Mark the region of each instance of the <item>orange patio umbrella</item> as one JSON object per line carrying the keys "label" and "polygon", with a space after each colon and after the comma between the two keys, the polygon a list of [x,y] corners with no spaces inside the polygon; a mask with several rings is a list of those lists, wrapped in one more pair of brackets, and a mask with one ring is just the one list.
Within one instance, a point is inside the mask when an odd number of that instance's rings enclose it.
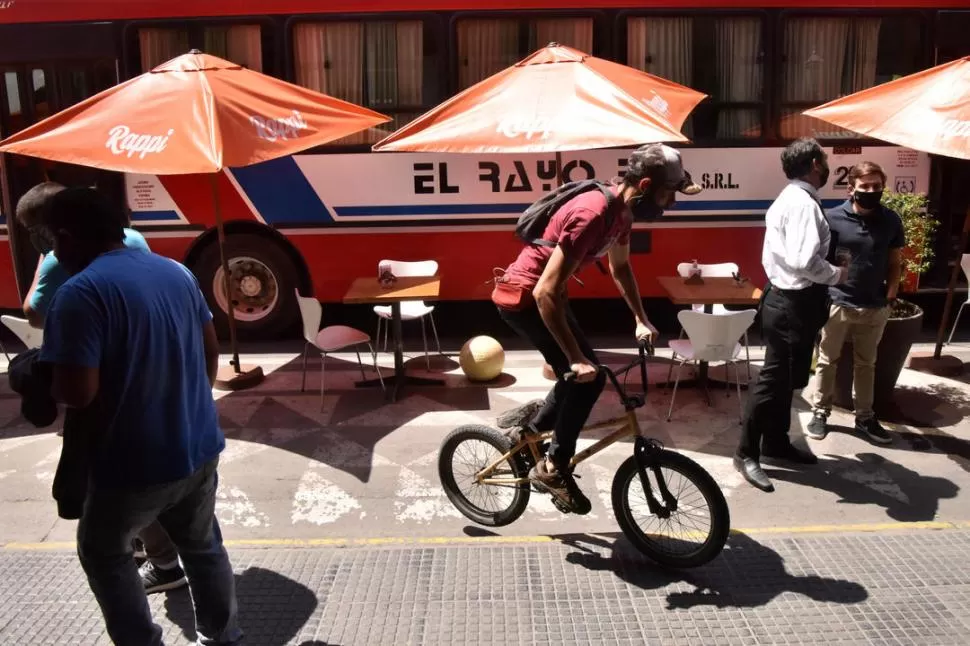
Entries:
{"label": "orange patio umbrella", "polygon": [[689,141],[679,130],[689,114],[706,95],[681,85],[638,70],[589,55],[567,46],[551,43],[523,60],[467,89],[408,124],[373,146],[374,151],[448,152],[465,153],[514,153],[555,152],[668,141]]}
{"label": "orange patio umbrella", "polygon": [[[932,154],[970,160],[970,57],[965,57],[843,97],[804,112],[804,114],[868,136]],[[933,358],[939,361],[946,326],[952,305],[953,294],[959,270],[959,263],[955,263],[952,273]],[[961,252],[965,249],[970,228],[970,210],[967,211],[960,243]]]}
{"label": "orange patio umbrella", "polygon": [[217,383],[231,389],[255,385],[263,378],[260,367],[243,370],[239,361],[228,265],[224,248],[225,237],[216,188],[216,176],[226,167],[241,167],[289,155],[391,121],[386,115],[244,68],[237,64],[193,50],[132,79],[108,89],[54,115],[0,142],[1,151],[121,172],[159,175],[211,173],[219,244],[227,297],[230,337],[233,354],[231,372],[221,372]]}

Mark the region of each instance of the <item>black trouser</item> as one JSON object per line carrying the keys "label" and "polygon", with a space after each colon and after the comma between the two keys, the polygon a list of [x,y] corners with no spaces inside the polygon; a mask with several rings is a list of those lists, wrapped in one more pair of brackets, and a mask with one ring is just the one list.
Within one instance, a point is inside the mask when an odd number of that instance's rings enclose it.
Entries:
{"label": "black trouser", "polygon": [[[576,450],[577,439],[605,385],[605,374],[600,372],[592,382],[584,383],[563,380],[563,375],[570,370],[570,362],[542,319],[536,305],[531,306],[519,311],[510,311],[498,308],[500,315],[513,330],[536,347],[557,376],[557,381],[546,397],[544,405],[532,422],[539,431],[555,430],[549,453],[550,458],[559,470],[569,470],[568,465]],[[571,309],[567,304],[567,321],[580,349],[588,360],[598,364],[598,359],[579,326]]]}
{"label": "black trouser", "polygon": [[828,314],[828,286],[817,284],[802,290],[781,290],[767,285],[760,309],[762,333],[766,349],[764,363],[756,384],[750,389],[738,455],[758,460],[763,449],[769,452],[784,450],[790,443],[789,436],[793,391],[805,387],[808,383],[814,345]]}

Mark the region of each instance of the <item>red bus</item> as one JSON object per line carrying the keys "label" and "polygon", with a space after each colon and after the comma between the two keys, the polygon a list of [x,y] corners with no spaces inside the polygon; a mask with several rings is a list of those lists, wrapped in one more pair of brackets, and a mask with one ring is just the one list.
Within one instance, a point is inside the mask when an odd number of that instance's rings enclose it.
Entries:
{"label": "red bus", "polygon": [[[443,155],[370,152],[370,144],[460,90],[513,63],[552,40],[662,76],[710,94],[684,126],[691,143],[682,147],[686,165],[707,190],[681,200],[661,221],[638,225],[631,244],[644,297],[662,296],[654,275],[670,273],[681,260],[736,261],[745,275],[763,281],[760,260],[764,212],[784,183],[777,159],[782,145],[800,135],[816,136],[830,149],[834,174],[822,197],[832,204],[845,199],[847,167],[865,158],[879,162],[888,172],[893,190],[929,192],[942,225],[937,254],[952,257],[952,240],[969,201],[970,174],[964,165],[863,138],[800,115],[805,108],[970,53],[970,15],[965,0],[939,0],[931,5],[917,0],[848,1],[830,9],[804,0],[692,0],[677,3],[649,0],[375,0],[370,3],[302,0],[252,1],[35,2],[0,0],[0,134],[6,136],[100,90],[193,48],[388,114],[394,123],[304,153],[251,167],[228,170],[220,177],[236,312],[242,337],[272,337],[298,320],[294,286],[324,302],[338,302],[355,276],[374,274],[380,258],[439,261],[443,300],[487,299],[493,267],[508,264],[519,246],[511,230],[519,212],[555,182],[552,155]],[[228,300],[223,292],[207,177],[122,175],[7,155],[2,158],[3,235],[0,244],[0,308],[18,308],[32,278],[37,257],[11,213],[20,194],[41,179],[97,185],[130,207],[132,221],[156,251],[185,263],[198,277],[219,321],[224,320]],[[570,179],[616,176],[628,151],[610,149],[564,154],[565,170]],[[613,281],[593,268],[575,298],[613,296]]]}

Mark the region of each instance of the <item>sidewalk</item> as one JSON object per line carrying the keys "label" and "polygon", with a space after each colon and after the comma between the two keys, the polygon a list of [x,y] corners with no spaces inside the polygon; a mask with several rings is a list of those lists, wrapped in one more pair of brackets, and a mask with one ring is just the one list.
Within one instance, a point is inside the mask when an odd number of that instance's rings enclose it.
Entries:
{"label": "sidewalk", "polygon": [[[898,531],[878,534],[733,535],[722,555],[706,567],[682,572],[665,572],[646,561],[614,535],[572,535],[536,542],[506,543],[486,538],[477,543],[383,547],[230,549],[237,576],[241,624],[254,646],[310,645],[490,644],[647,644],[711,646],[805,644],[947,646],[967,643],[970,625],[970,526],[960,529]],[[36,645],[109,644],[95,603],[73,553],[7,550],[0,551],[0,643]],[[164,627],[166,645],[190,644],[194,633],[189,593],[184,589],[150,597],[155,619]]]}

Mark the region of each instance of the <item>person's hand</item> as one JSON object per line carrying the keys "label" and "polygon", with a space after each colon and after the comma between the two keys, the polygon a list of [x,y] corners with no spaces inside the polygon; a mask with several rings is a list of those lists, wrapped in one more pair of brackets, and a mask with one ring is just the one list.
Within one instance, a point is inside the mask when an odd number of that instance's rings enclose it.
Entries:
{"label": "person's hand", "polygon": [[597,366],[584,357],[581,361],[578,361],[571,364],[570,369],[575,375],[574,381],[581,383],[585,383],[592,382],[596,377],[598,370]]}
{"label": "person's hand", "polygon": [[653,342],[655,341],[659,334],[658,330],[648,321],[646,322],[637,322],[635,333],[635,337],[637,341],[646,340]]}
{"label": "person's hand", "polygon": [[839,275],[838,279],[837,284],[843,284],[848,281],[849,273],[849,266],[839,266]]}

